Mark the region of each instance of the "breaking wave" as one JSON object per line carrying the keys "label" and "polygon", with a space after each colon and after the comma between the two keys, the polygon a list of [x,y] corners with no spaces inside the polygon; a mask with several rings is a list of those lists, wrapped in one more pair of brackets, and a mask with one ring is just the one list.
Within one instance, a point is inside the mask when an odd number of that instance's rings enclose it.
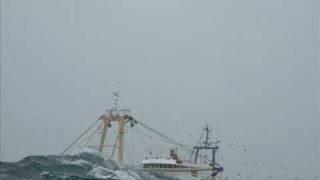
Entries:
{"label": "breaking wave", "polygon": [[167,180],[167,178],[161,177],[156,177],[148,173],[140,171],[134,168],[128,167],[130,166],[121,165],[112,160],[104,160],[100,154],[93,151],[84,151],[71,155],[66,155],[30,156],[23,159],[17,162],[0,162],[0,180],[24,180],[28,179],[37,180],[87,180],[156,180]]}

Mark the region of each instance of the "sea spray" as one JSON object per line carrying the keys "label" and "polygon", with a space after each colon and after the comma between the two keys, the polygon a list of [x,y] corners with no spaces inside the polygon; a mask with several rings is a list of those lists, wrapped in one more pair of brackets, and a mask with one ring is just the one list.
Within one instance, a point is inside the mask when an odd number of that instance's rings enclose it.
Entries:
{"label": "sea spray", "polygon": [[25,180],[29,179],[36,180],[87,180],[103,180],[101,179],[110,180],[162,180],[167,178],[157,177],[141,171],[129,167],[131,166],[120,165],[116,162],[110,159],[106,160],[98,153],[91,151],[85,150],[72,155],[66,155],[30,156],[23,159],[17,162],[0,162],[0,180]]}

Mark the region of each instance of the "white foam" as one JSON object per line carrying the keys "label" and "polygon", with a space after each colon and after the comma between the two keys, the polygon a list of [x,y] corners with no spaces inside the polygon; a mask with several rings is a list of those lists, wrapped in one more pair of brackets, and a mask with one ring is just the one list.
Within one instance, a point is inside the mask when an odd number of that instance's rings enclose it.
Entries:
{"label": "white foam", "polygon": [[102,153],[100,152],[96,149],[86,146],[76,149],[69,154],[74,155],[78,155],[82,153],[86,153],[95,155],[96,156],[103,157]]}
{"label": "white foam", "polygon": [[95,167],[89,172],[86,174],[92,176],[96,178],[106,179],[107,178],[118,178],[115,175],[114,171],[103,167],[101,166],[97,166]]}
{"label": "white foam", "polygon": [[118,170],[114,171],[101,166],[96,166],[86,175],[88,175],[92,176],[96,178],[102,178],[102,179],[106,178],[110,178],[122,180],[138,180],[142,179],[136,172],[128,170]]}
{"label": "white foam", "polygon": [[62,164],[77,165],[85,165],[83,164],[87,165],[91,165],[93,164],[88,161],[80,159],[73,161],[68,160],[64,159],[63,159],[61,160]]}
{"label": "white foam", "polygon": [[118,170],[114,172],[116,173],[115,174],[121,179],[119,180],[136,180],[141,178],[137,177],[139,178],[134,177],[127,171],[125,171]]}

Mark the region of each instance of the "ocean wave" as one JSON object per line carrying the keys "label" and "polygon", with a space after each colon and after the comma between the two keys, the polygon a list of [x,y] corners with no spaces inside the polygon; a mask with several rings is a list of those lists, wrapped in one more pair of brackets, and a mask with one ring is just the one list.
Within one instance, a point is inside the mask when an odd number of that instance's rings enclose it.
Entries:
{"label": "ocean wave", "polygon": [[55,155],[41,156],[30,156],[25,158],[20,161],[11,163],[12,162],[0,162],[0,179],[3,180],[76,180],[147,180],[161,180],[166,178],[156,177],[146,172],[142,172],[128,166],[123,166],[110,159],[106,160],[98,153],[87,149],[70,155],[65,155],[59,156]]}

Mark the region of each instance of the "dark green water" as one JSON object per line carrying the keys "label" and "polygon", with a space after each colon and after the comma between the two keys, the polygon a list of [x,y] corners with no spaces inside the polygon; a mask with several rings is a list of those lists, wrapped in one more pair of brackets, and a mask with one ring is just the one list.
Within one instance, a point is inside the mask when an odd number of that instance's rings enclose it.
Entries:
{"label": "dark green water", "polygon": [[7,162],[0,162],[0,180],[24,180],[28,179],[39,180],[88,180],[97,180],[101,179],[114,180],[157,180],[168,179],[161,177],[156,177],[147,173],[136,170],[129,167],[120,166],[112,160],[105,160],[99,156],[93,154],[87,153],[82,153],[75,155],[57,156],[53,155],[47,156],[30,156],[25,158],[20,161],[11,163]]}

